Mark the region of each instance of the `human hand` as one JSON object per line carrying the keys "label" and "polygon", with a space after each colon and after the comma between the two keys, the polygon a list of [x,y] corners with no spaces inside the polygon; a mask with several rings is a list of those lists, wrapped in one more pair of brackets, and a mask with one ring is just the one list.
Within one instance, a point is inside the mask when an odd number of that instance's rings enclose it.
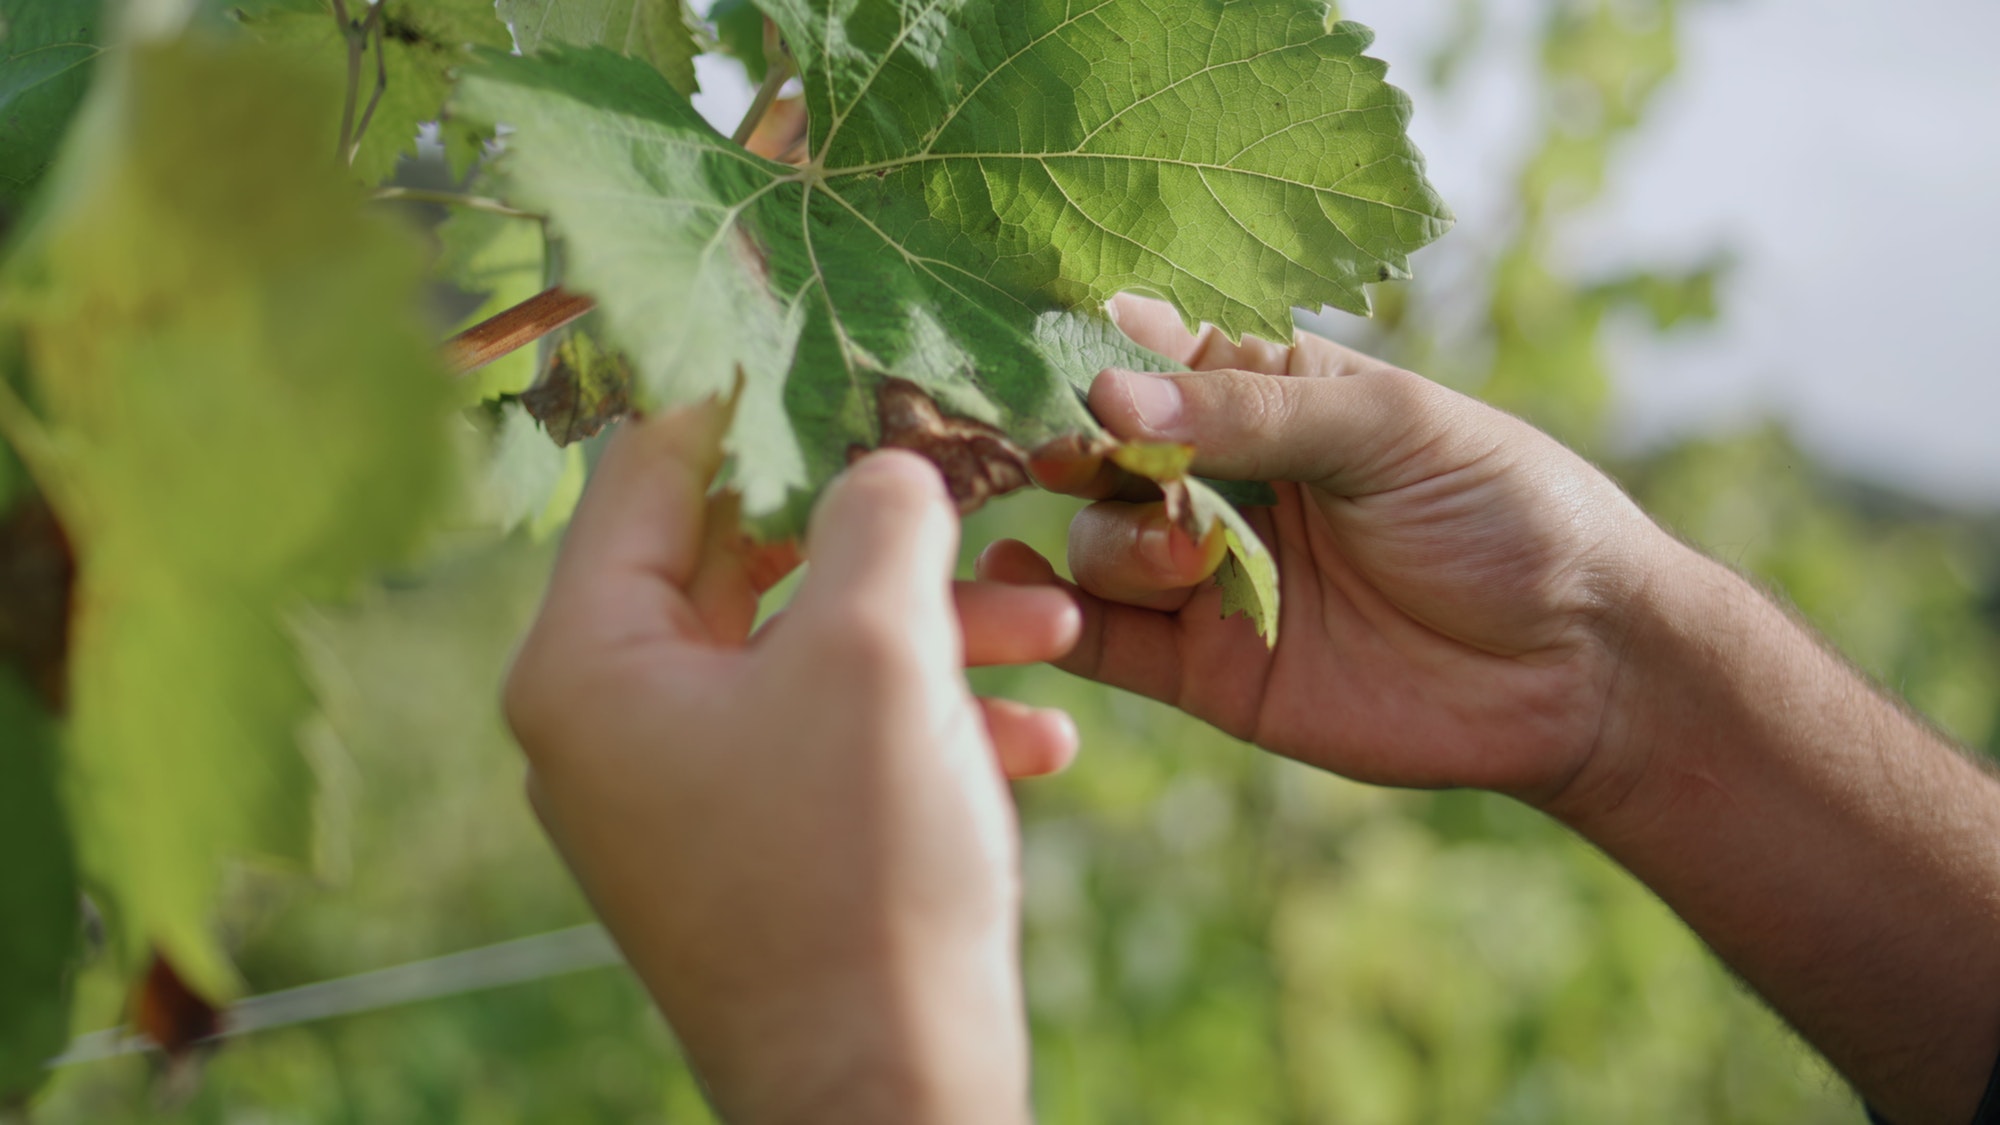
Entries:
{"label": "human hand", "polygon": [[[1078,515],[1070,531],[1070,561],[1083,618],[1082,639],[1058,666],[1178,706],[1241,739],[1362,781],[1408,787],[1483,787],[1547,805],[1586,772],[1606,719],[1629,605],[1673,543],[1600,472],[1526,423],[1409,373],[1306,334],[1289,350],[1247,337],[1239,346],[1212,329],[1191,336],[1165,303],[1119,297],[1112,310],[1132,339],[1196,371],[1163,377],[1106,371],[1091,388],[1091,407],[1111,433],[1128,440],[1188,442],[1197,448],[1196,473],[1221,479],[1278,481],[1278,505],[1251,518],[1277,559],[1283,588],[1279,643],[1269,650],[1245,619],[1221,620],[1219,591],[1204,582],[1221,559],[1220,543],[1195,544],[1171,525],[1160,503],[1099,502]],[[980,558],[981,577],[1020,584],[1057,585],[1052,567],[1023,544],[1000,541]],[[1085,462],[1039,467],[1055,486],[1099,497],[1121,492],[1115,469]]]}
{"label": "human hand", "polygon": [[1047,590],[951,584],[958,520],[935,469],[908,453],[866,457],[824,495],[809,539],[810,569],[791,607],[752,637],[757,591],[728,501],[705,500],[720,454],[714,412],[701,409],[627,424],[604,456],[572,526],[540,617],[515,662],[506,694],[508,718],[528,756],[537,813],[677,1033],[724,1118],[732,1122],[843,1121],[1026,1121],[1027,1050],[1017,968],[1018,880],[1016,825],[1003,776],[1050,772],[1073,754],[1076,733],[1065,715],[972,698],[963,665],[1051,659],[1073,642],[1078,622],[1069,598]]}

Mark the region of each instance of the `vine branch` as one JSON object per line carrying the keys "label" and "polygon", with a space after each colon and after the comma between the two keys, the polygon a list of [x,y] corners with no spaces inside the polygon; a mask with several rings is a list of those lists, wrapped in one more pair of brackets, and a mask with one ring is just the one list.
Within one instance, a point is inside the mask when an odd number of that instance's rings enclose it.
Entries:
{"label": "vine branch", "polygon": [[746,145],[756,128],[760,124],[779,95],[785,83],[793,76],[795,69],[789,55],[779,54],[774,56],[752,103],[734,132],[731,140],[740,145]]}
{"label": "vine branch", "polygon": [[557,285],[455,335],[445,344],[444,353],[448,370],[455,375],[463,375],[516,351],[573,322],[595,308],[595,299],[566,291]]}

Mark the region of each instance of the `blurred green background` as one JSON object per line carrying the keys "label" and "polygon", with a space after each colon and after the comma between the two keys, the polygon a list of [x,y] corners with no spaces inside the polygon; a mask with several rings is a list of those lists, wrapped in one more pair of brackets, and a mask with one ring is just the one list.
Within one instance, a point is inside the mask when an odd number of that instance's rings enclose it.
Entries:
{"label": "blurred green background", "polygon": [[[1266,757],[1165,709],[1039,668],[979,673],[981,689],[1071,709],[1083,731],[1084,758],[1065,776],[1020,787],[1026,862],[1026,975],[1036,1042],[1037,1107],[1046,1123],[1858,1122],[1855,1101],[1650,895],[1595,853],[1529,811],[1497,797],[1372,791]],[[1607,432],[1617,363],[1609,332],[1693,333],[1729,310],[1728,256],[1584,271],[1557,248],[1615,180],[1620,152],[1674,96],[1684,13],[1672,0],[1536,0],[1540,47],[1522,66],[1539,108],[1511,157],[1513,193],[1504,215],[1448,239],[1449,284],[1380,290],[1378,321],[1322,323],[1324,329],[1524,415],[1608,465],[1665,524],[1771,583],[1857,662],[1969,745],[1992,751],[2000,712],[2000,524],[1856,480],[1817,463],[1776,424],[1759,424],[1625,457]],[[246,978],[265,992],[584,923],[590,916],[532,824],[494,696],[511,645],[532,612],[553,551],[520,533],[503,541],[457,542],[421,573],[384,584],[360,605],[318,613],[301,624],[328,716],[309,741],[333,804],[320,883],[244,877],[228,926]],[[220,1050],[191,1088],[166,1092],[140,1056],[65,1068],[34,1114],[42,1122],[710,1121],[663,1025],[623,970],[604,968],[244,1037]],[[1040,495],[1011,498],[968,521],[966,555],[1006,534],[1060,558],[1071,502]],[[1428,61],[1387,52],[1405,83],[1449,90],[1487,15],[1483,0],[1462,0],[1455,34]],[[120,990],[101,970],[83,980],[83,1031],[116,1019]]]}

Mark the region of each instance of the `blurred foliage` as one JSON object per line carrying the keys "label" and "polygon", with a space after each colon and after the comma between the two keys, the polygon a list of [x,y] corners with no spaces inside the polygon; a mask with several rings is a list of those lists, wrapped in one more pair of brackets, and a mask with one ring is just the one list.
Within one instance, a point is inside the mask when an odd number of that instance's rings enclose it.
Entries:
{"label": "blurred foliage", "polygon": [[[1835,1078],[1729,977],[1659,902],[1596,853],[1521,806],[1482,794],[1372,791],[1262,755],[1164,708],[1039,668],[980,672],[980,689],[1071,708],[1084,734],[1085,758],[1065,777],[1022,787],[1027,897],[1026,969],[1035,1033],[1039,1109],[1045,1122],[1646,1123],[1857,1122],[1860,1111]],[[420,572],[351,607],[297,621],[327,716],[309,732],[314,762],[348,816],[323,818],[324,886],[241,876],[227,930],[244,974],[259,990],[280,988],[569,925],[589,916],[528,817],[492,697],[509,648],[533,609],[550,551],[522,535],[455,541]],[[1513,410],[1601,457],[1614,365],[1604,335],[1618,321],[1683,332],[1726,310],[1727,259],[1624,264],[1606,273],[1581,272],[1558,251],[1564,235],[1616,181],[1617,153],[1671,88],[1683,10],[1674,0],[1539,0],[1541,97],[1508,216],[1486,235],[1464,229],[1432,254],[1464,258],[1455,288],[1383,287],[1377,322],[1339,326],[1346,337]],[[185,1105],[160,1107],[137,1057],[65,1070],[37,1110],[42,1122],[711,1121],[663,1026],[627,975],[608,969],[251,1037],[227,1045]],[[1994,526],[1846,480],[1815,463],[1777,428],[1699,439],[1612,467],[1663,523],[1770,584],[1855,661],[1968,744],[2000,749]],[[1060,559],[1071,501],[1038,495],[1013,498],[968,521],[966,551],[1011,534]],[[1484,49],[1498,4],[1464,0],[1429,73],[1446,86]],[[101,962],[78,983],[87,1027],[117,1019],[121,986]]]}

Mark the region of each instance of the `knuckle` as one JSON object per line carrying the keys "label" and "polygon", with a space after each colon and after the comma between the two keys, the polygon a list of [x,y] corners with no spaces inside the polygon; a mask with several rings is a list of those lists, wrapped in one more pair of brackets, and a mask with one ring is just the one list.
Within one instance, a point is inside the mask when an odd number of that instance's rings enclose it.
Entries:
{"label": "knuckle", "polygon": [[913,662],[910,634],[897,615],[855,599],[821,616],[814,622],[809,639],[811,647],[832,675],[866,681],[903,674]]}

